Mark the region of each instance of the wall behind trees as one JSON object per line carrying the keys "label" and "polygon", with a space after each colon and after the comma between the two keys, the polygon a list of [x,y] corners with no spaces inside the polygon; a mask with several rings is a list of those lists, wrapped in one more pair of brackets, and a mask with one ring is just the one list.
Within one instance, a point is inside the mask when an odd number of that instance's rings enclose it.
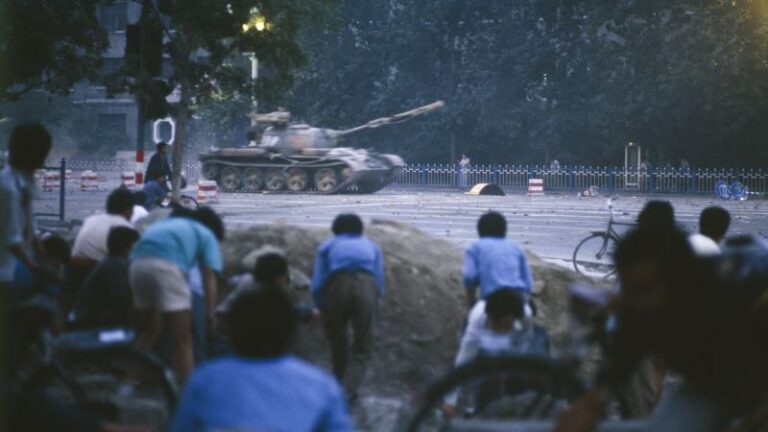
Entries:
{"label": "wall behind trees", "polygon": [[332,29],[306,29],[302,39],[311,61],[284,102],[299,120],[326,127],[343,128],[440,99],[448,105],[441,110],[404,124],[364,132],[348,139],[348,144],[399,153],[411,161],[448,162],[467,152],[474,162],[511,163],[546,163],[555,158],[562,163],[595,164],[622,164],[624,145],[629,141],[640,142],[653,165],[678,164],[684,158],[694,165],[765,167],[768,161],[768,31],[768,7],[763,1],[692,1],[670,3],[658,0],[605,2],[596,0],[436,0],[428,2],[416,0],[359,0],[345,2]]}

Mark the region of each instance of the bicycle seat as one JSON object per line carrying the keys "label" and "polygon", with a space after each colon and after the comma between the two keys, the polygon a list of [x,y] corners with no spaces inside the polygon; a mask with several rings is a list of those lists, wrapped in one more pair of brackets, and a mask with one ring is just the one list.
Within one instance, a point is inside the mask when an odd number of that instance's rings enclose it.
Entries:
{"label": "bicycle seat", "polygon": [[132,344],[136,337],[135,332],[129,328],[116,327],[118,328],[103,328],[87,330],[69,331],[64,333],[56,339],[55,346],[59,349],[70,351],[96,351],[111,348],[128,346]]}

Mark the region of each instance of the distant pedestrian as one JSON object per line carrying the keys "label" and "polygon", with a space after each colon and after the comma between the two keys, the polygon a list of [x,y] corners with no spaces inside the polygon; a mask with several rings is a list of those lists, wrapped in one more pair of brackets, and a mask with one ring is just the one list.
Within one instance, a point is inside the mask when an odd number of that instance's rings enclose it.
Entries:
{"label": "distant pedestrian", "polygon": [[468,181],[467,178],[470,161],[469,157],[465,154],[462,154],[462,156],[458,163],[459,171],[459,188],[465,189],[468,185]]}
{"label": "distant pedestrian", "polygon": [[337,383],[323,371],[287,353],[297,325],[291,303],[284,292],[274,289],[258,289],[244,292],[236,298],[227,314],[226,321],[235,355],[211,361],[196,370],[186,387],[171,429],[174,432],[199,432],[217,430],[296,432],[344,432],[352,430],[343,394]]}
{"label": "distant pedestrian", "polygon": [[[327,336],[331,346],[331,353],[334,373],[338,380],[343,383],[348,399],[352,403],[358,399],[358,389],[363,379],[371,354],[375,318],[377,311],[377,299],[382,296],[384,289],[384,264],[380,247],[363,235],[363,223],[356,214],[340,214],[335,219],[332,226],[334,237],[319,245],[316,255],[311,288],[315,305],[321,312]],[[354,337],[351,349],[351,362],[347,336],[347,326],[351,321]]]}
{"label": "distant pedestrian", "polygon": [[553,159],[550,165],[550,170],[556,172],[560,170],[560,164],[558,160],[557,159]]}
{"label": "distant pedestrian", "polygon": [[730,225],[731,219],[729,212],[721,207],[717,206],[711,206],[706,208],[701,212],[699,220],[699,232],[690,235],[688,238],[690,244],[695,253],[705,256],[716,255],[720,255],[720,244],[724,239]]}
{"label": "distant pedestrian", "polygon": [[151,180],[156,180],[163,179],[160,182],[162,186],[166,187],[165,183],[171,176],[171,168],[166,156],[166,152],[168,144],[164,142],[160,142],[156,144],[156,152],[153,154],[148,163],[144,178],[145,179],[145,183]]}

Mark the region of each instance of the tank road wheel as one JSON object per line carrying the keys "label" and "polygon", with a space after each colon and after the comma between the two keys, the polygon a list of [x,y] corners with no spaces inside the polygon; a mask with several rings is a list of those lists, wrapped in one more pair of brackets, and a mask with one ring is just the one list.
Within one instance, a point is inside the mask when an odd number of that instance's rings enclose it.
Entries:
{"label": "tank road wheel", "polygon": [[270,191],[278,191],[283,189],[285,185],[285,177],[281,169],[275,168],[267,171],[265,178],[265,188]]}
{"label": "tank road wheel", "polygon": [[235,167],[224,167],[221,171],[221,175],[220,182],[221,186],[224,191],[234,191],[240,188],[241,184],[241,174],[239,169]]}
{"label": "tank road wheel", "polygon": [[336,174],[334,170],[330,168],[322,168],[317,171],[314,175],[314,182],[316,189],[320,192],[327,193],[333,191],[336,187],[338,183],[338,179]]}
{"label": "tank road wheel", "polygon": [[287,188],[291,191],[296,192],[301,191],[306,189],[308,182],[308,177],[307,173],[304,169],[298,168],[293,168],[289,170],[288,169]]}
{"label": "tank road wheel", "polygon": [[207,180],[216,180],[219,172],[219,167],[216,163],[212,162],[204,162],[201,170],[203,177]]}
{"label": "tank road wheel", "polygon": [[249,190],[258,190],[262,188],[264,181],[264,174],[262,169],[258,168],[248,168],[244,170],[242,178],[243,188]]}

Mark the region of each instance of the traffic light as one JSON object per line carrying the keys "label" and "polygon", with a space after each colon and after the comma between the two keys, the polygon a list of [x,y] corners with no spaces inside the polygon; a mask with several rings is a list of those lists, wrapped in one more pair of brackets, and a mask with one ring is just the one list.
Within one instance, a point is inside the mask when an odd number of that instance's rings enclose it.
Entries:
{"label": "traffic light", "polygon": [[[162,70],[163,48],[163,29],[162,25],[157,18],[150,16],[142,19],[136,24],[127,25],[126,29],[125,58],[125,68],[129,75],[138,76],[141,74],[140,67],[143,62],[143,68],[147,75],[151,77],[155,77],[160,76]],[[142,26],[144,26],[144,37],[142,40]]]}
{"label": "traffic light", "polygon": [[172,109],[171,105],[167,102],[166,97],[173,91],[173,87],[166,80],[155,78],[146,82],[145,88],[143,93],[144,113],[146,119],[157,119],[166,117],[171,113]]}

